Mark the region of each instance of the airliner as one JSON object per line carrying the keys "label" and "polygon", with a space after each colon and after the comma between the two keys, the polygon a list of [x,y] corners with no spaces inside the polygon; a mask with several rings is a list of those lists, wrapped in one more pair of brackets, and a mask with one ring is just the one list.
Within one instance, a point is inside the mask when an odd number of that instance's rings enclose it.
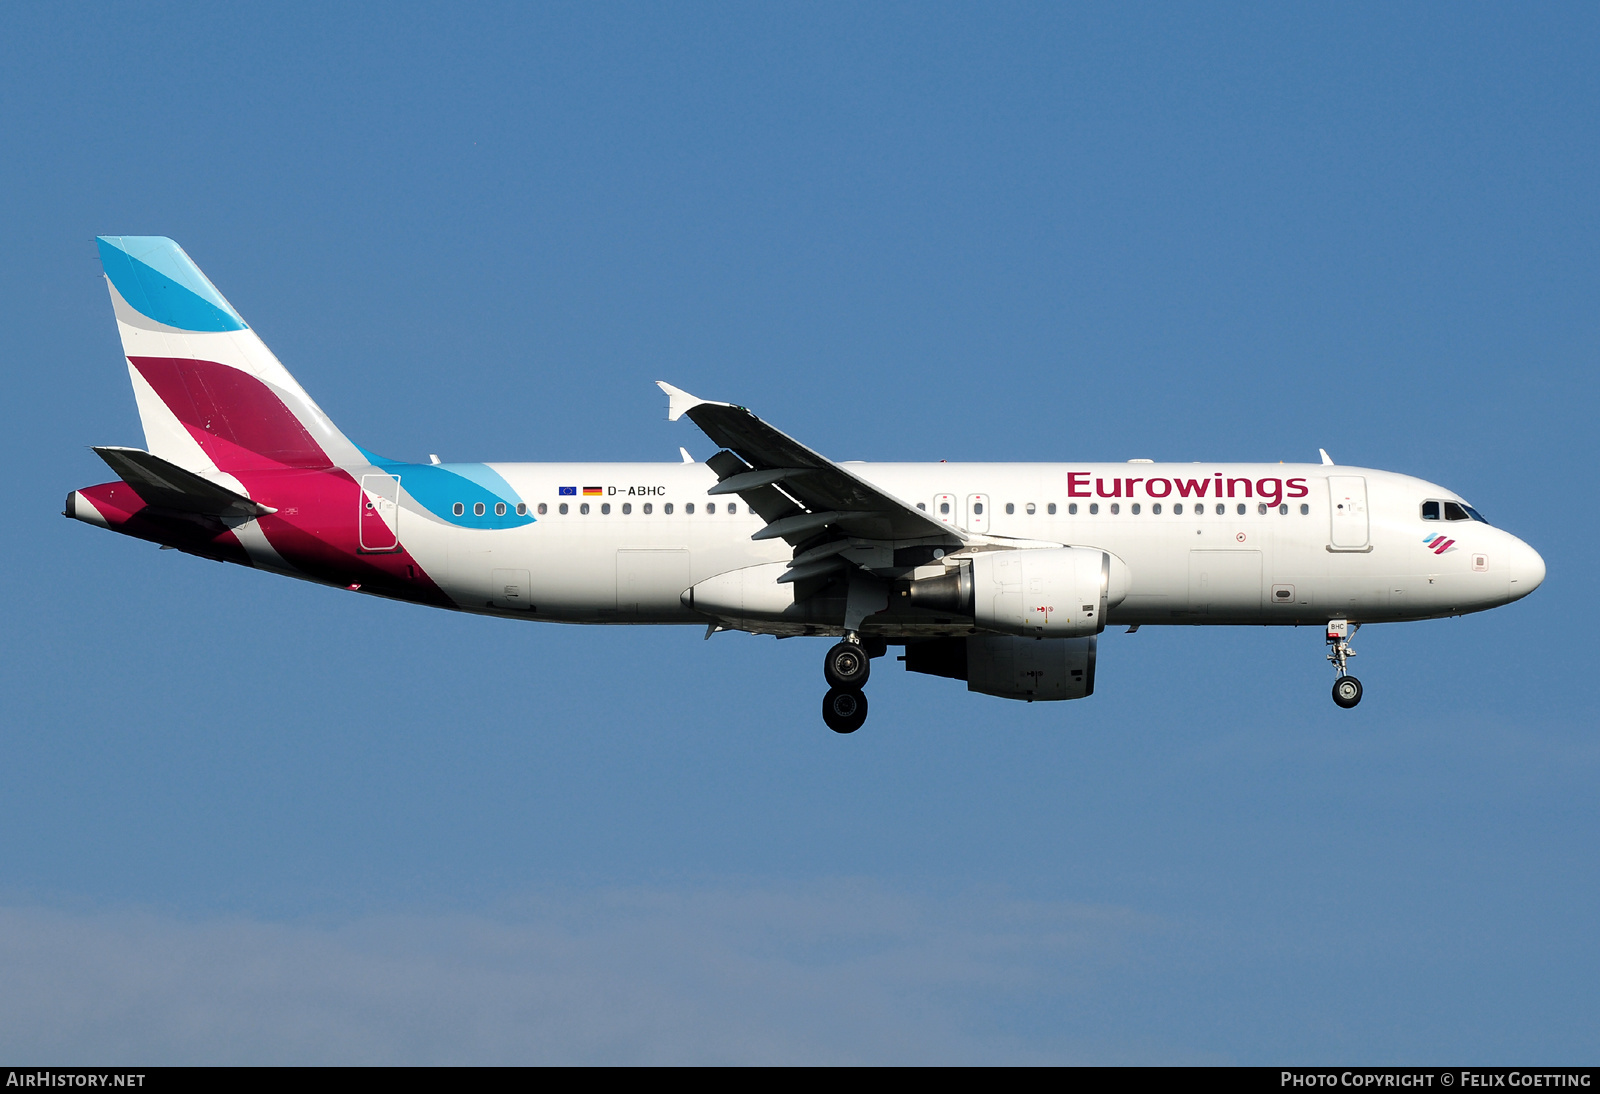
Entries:
{"label": "airliner", "polygon": [[1094,693],[1098,635],[1108,626],[1320,626],[1334,671],[1333,700],[1345,709],[1361,701],[1362,684],[1346,670],[1359,626],[1456,616],[1512,603],[1534,591],[1546,574],[1540,555],[1449,489],[1408,475],[1337,464],[1323,451],[1319,463],[870,463],[830,461],[737,404],[705,400],[662,381],[671,421],[687,417],[719,450],[705,462],[655,463],[413,463],[383,457],[348,440],[178,245],[165,237],[99,236],[97,243],[144,433],[146,447],[94,447],[118,478],[68,494],[65,516],[176,550],[361,593],[476,614],[571,624],[677,624],[784,637],[825,636],[823,723],[846,734],[865,723],[870,664],[896,646],[907,671],[964,681],[971,692],[1024,701],[1081,699]]}

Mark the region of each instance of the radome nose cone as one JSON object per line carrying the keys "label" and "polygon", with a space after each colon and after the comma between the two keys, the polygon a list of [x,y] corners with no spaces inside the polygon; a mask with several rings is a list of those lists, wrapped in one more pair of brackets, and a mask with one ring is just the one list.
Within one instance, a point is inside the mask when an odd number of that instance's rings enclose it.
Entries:
{"label": "radome nose cone", "polygon": [[1513,598],[1520,598],[1529,594],[1542,583],[1546,575],[1546,568],[1544,560],[1533,548],[1519,540],[1516,544],[1510,569],[1510,592]]}

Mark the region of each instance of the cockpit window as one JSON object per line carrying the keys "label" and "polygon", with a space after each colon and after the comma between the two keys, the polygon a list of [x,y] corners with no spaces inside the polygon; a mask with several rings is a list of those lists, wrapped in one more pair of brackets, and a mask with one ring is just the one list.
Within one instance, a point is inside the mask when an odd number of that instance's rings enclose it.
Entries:
{"label": "cockpit window", "polygon": [[1446,501],[1444,504],[1444,519],[1448,521],[1461,521],[1471,519],[1462,506],[1454,502]]}
{"label": "cockpit window", "polygon": [[1424,520],[1440,520],[1440,503],[1437,501],[1426,501],[1422,503],[1421,513]]}
{"label": "cockpit window", "polygon": [[1468,505],[1463,505],[1462,507],[1470,517],[1471,519],[1482,523],[1489,524],[1485,517],[1483,517],[1479,511]]}

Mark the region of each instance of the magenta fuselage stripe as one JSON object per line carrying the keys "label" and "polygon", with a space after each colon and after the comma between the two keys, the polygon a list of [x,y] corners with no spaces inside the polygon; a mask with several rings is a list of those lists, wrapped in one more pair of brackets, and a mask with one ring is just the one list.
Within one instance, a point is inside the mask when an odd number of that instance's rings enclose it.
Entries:
{"label": "magenta fuselage stripe", "polygon": [[[359,552],[356,546],[360,488],[346,472],[308,471],[245,475],[246,485],[259,500],[266,493],[284,507],[281,512],[258,518],[257,525],[285,562],[312,579],[343,586],[358,585],[365,591],[410,601],[448,607],[456,606],[407,550],[372,555]],[[256,565],[233,532],[215,520],[169,515],[151,510],[127,483],[119,481],[88,487],[79,491],[114,531],[208,557],[249,566]]]}

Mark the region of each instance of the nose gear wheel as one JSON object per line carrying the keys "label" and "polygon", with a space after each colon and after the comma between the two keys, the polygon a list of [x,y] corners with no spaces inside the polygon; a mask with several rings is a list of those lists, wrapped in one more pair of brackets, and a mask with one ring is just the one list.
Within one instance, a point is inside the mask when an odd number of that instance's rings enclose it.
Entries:
{"label": "nose gear wheel", "polygon": [[1363,687],[1357,678],[1348,675],[1340,677],[1335,681],[1332,691],[1333,701],[1342,708],[1347,709],[1355,707],[1361,700]]}

